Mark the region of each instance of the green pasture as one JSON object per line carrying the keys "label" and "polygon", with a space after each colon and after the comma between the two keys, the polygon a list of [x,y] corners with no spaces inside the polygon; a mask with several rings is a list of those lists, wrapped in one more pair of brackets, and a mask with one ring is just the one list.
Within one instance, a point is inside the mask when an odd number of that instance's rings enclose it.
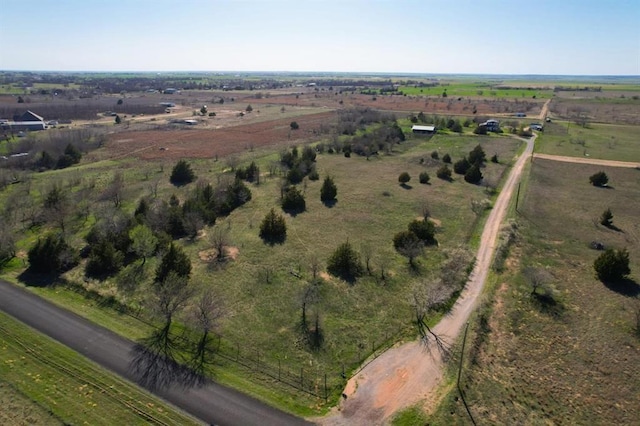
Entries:
{"label": "green pasture", "polygon": [[[306,196],[308,210],[295,216],[286,215],[287,239],[283,245],[268,246],[258,236],[260,222],[272,206],[279,212],[279,175],[270,176],[269,167],[280,158],[278,153],[259,150],[246,152],[240,158],[241,167],[255,160],[263,171],[260,185],[251,184],[252,200],[226,218],[220,218],[215,226],[225,229],[236,258],[219,266],[202,259],[210,247],[207,236],[213,229],[206,229],[197,239],[181,241],[193,264],[192,282],[198,286],[213,286],[221,296],[228,310],[220,331],[227,349],[237,347],[245,358],[258,356],[262,363],[296,372],[302,367],[320,383],[326,372],[331,398],[335,401],[343,384],[340,373],[352,371],[371,351],[391,341],[415,336],[409,297],[413,284],[437,275],[446,250],[468,244],[478,222],[470,207],[471,200],[487,198],[484,187],[468,184],[457,174],[451,183],[438,179],[435,172],[443,163],[430,157],[435,150],[440,157],[449,152],[454,163],[480,143],[489,157],[498,153],[500,164],[488,163],[483,172],[487,181],[496,186],[513,160],[520,143],[510,138],[451,135],[437,135],[430,139],[414,138],[394,147],[392,154],[369,158],[321,153],[316,160],[321,181],[307,181],[299,186]],[[74,193],[91,184],[93,194],[102,193],[116,171],[122,172],[126,183],[124,210],[132,211],[141,196],[151,194],[151,187],[157,182],[157,197],[166,200],[173,194],[184,200],[193,185],[177,188],[169,185],[168,179],[173,163],[140,162],[132,159],[86,163],[64,170],[34,174],[30,183],[35,201],[55,180]],[[318,298],[308,308],[309,319],[317,316],[324,333],[324,344],[320,351],[310,351],[298,330],[301,313],[301,297],[311,281],[311,263],[317,259],[322,268],[337,245],[347,240],[359,251],[366,245],[372,249],[371,274],[351,284],[326,276],[320,287]],[[259,374],[222,361],[212,372],[222,382],[251,391],[258,397],[302,415],[324,410],[311,398],[298,395],[292,389],[267,381]],[[33,290],[40,294],[129,338],[137,339],[150,331],[134,319],[110,310],[60,287]],[[421,204],[426,204],[438,226],[438,247],[428,247],[416,270],[410,270],[407,259],[394,252],[391,238],[421,214]],[[232,175],[227,160],[195,160],[191,163],[198,177],[215,183],[221,173]],[[319,193],[323,177],[332,175],[338,187],[338,202],[331,208],[320,203]],[[93,215],[86,223],[76,222],[69,225],[73,245],[81,248],[83,236],[94,221]],[[88,280],[84,286],[107,295],[116,293],[116,278],[104,281]],[[18,247],[26,251],[45,229],[25,233]],[[84,282],[83,264],[64,275],[71,281]],[[141,283],[138,293],[123,300],[136,306],[141,300],[149,283]],[[398,174],[408,171],[413,178],[406,189],[398,184]],[[19,184],[0,192],[0,202],[21,189]],[[426,170],[432,178],[429,185],[419,184],[417,175]],[[147,277],[151,277],[158,259],[148,259]],[[21,270],[17,265],[9,273],[14,281]],[[380,279],[383,266],[387,279]],[[98,205],[107,208],[109,202]]]}
{"label": "green pasture", "polygon": [[[82,356],[0,312],[0,383],[1,395],[8,395],[4,389],[9,386],[13,394],[11,400],[23,407],[23,412],[4,413],[10,405],[3,405],[1,418],[6,418],[12,424],[92,424],[98,425],[157,423],[171,425],[200,424],[195,420],[176,410],[140,388],[107,372]],[[38,408],[30,407],[24,399],[32,401]]]}
{"label": "green pasture", "polygon": [[640,145],[638,141],[638,135],[640,130],[639,126],[590,123],[585,128],[572,122],[565,122],[555,121],[551,123],[545,123],[544,132],[540,132],[536,142],[535,152],[547,154],[611,160],[640,162]]}

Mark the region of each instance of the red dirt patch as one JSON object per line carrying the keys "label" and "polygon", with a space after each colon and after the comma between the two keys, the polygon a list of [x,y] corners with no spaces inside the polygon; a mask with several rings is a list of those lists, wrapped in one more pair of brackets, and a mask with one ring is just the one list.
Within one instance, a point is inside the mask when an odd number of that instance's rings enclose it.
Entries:
{"label": "red dirt patch", "polygon": [[[110,135],[106,150],[114,157],[133,156],[144,159],[212,158],[216,156],[222,157],[251,148],[257,148],[277,144],[283,142],[312,138],[323,124],[327,124],[335,118],[335,112],[326,112],[270,121],[260,122],[216,129],[154,130],[119,133]],[[295,121],[301,126],[299,130],[291,131],[290,126],[291,121]]]}

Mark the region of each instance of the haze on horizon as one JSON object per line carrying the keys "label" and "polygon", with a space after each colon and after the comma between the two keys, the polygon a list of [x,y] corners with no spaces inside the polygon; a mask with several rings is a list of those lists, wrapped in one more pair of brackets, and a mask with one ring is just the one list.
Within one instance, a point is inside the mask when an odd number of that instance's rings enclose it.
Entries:
{"label": "haze on horizon", "polygon": [[640,75],[640,2],[636,0],[619,0],[608,3],[591,0],[544,0],[532,3],[503,0],[311,0],[116,0],[109,2],[90,0],[30,1],[2,0],[2,24],[0,28],[0,70],[60,71],[258,71],[460,74],[593,75]]}

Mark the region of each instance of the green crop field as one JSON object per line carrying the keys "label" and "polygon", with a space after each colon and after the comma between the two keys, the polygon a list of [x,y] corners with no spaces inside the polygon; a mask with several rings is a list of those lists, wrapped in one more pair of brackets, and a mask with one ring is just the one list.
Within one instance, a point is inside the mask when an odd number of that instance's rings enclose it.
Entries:
{"label": "green crop field", "polygon": [[441,83],[436,86],[425,87],[401,86],[397,89],[408,95],[419,96],[442,96],[445,91],[448,97],[476,97],[499,98],[520,98],[518,99],[531,98],[546,99],[552,97],[553,91],[549,89],[529,87],[531,86],[523,87],[501,88],[500,85],[491,85],[486,83],[462,82],[454,81],[450,83]]}
{"label": "green crop field", "polygon": [[[105,371],[76,353],[3,314],[0,314],[0,398],[8,402],[0,410],[0,419],[6,419],[5,424],[87,424],[102,425],[125,424],[147,424],[151,422],[172,425],[200,424],[191,418],[177,411],[141,389]],[[10,413],[6,408],[13,408]]]}

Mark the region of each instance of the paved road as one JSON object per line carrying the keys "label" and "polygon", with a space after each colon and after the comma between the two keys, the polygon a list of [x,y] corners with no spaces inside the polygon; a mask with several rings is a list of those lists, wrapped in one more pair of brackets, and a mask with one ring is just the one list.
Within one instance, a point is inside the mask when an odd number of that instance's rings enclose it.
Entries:
{"label": "paved road", "polygon": [[[0,279],[0,309],[8,314],[60,342],[115,373],[132,381],[136,381],[129,370],[132,359],[132,350],[135,344],[102,327],[96,325],[75,314],[58,307],[27,291]],[[224,425],[259,425],[263,426],[298,425],[310,424],[305,421],[271,407],[242,393],[211,382],[201,387],[185,389],[179,386],[174,386],[153,392],[170,403],[209,424]]]}

